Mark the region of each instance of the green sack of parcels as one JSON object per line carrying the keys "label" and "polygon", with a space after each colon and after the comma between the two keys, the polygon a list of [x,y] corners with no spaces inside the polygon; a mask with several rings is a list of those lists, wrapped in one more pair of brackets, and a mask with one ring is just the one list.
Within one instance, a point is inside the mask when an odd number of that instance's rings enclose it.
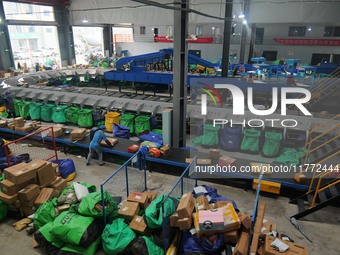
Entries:
{"label": "green sack of parcels", "polygon": [[2,112],[0,114],[1,119],[2,118],[7,118],[8,116],[8,112],[6,111]]}
{"label": "green sack of parcels", "polygon": [[135,134],[137,134],[137,135],[143,132],[144,131],[150,131],[151,129],[150,122],[150,118],[149,116],[145,116],[141,115],[142,116],[137,116],[135,119]]}
{"label": "green sack of parcels", "polygon": [[65,109],[68,107],[66,106],[57,106],[53,108],[52,113],[52,121],[56,123],[64,123],[66,122]]}
{"label": "green sack of parcels", "polygon": [[148,254],[152,254],[163,255],[164,253],[164,252],[163,248],[162,248],[155,244],[151,238],[146,236],[141,236],[143,237],[139,237],[144,239],[147,246],[148,252]]}
{"label": "green sack of parcels", "polygon": [[21,100],[14,99],[14,103],[15,113],[16,116],[20,116],[20,106]]}
{"label": "green sack of parcels", "polygon": [[79,113],[78,124],[81,127],[92,127],[93,125],[93,121],[92,110],[88,109],[83,109],[78,112]]}
{"label": "green sack of parcels", "polygon": [[134,121],[135,115],[131,114],[122,114],[120,117],[120,124],[129,128],[131,134],[134,133]]}
{"label": "green sack of parcels", "polygon": [[33,120],[40,120],[41,118],[41,109],[43,105],[42,103],[33,103],[29,106],[29,110],[30,118]]}
{"label": "green sack of parcels", "polygon": [[50,230],[54,224],[51,222],[45,225],[39,229],[39,230],[34,233],[34,239],[45,252],[46,254],[53,255],[57,255],[59,251],[59,250],[64,244],[64,242],[55,239],[50,233]]}
{"label": "green sack of parcels", "polygon": [[118,254],[124,250],[129,244],[132,240],[136,238],[136,234],[129,227],[124,221],[122,218],[116,218],[111,224],[107,224],[103,232],[102,237],[102,245],[104,250],[106,254],[110,255],[114,255]]}
{"label": "green sack of parcels", "polygon": [[34,227],[37,229],[39,229],[45,225],[50,222],[53,222],[57,216],[57,200],[55,197],[55,199],[47,201],[38,208],[34,215]]}
{"label": "green sack of parcels", "polygon": [[242,142],[240,146],[240,149],[243,151],[247,151],[253,153],[255,153],[259,151],[260,147],[260,138],[261,132],[260,130],[246,129],[244,130],[244,134]]}
{"label": "green sack of parcels", "polygon": [[219,134],[220,126],[218,125],[214,126],[210,124],[205,124],[204,127],[204,132],[202,138],[202,145],[210,146],[219,144]]}
{"label": "green sack of parcels", "polygon": [[[163,195],[159,196],[153,201],[151,203],[146,209],[145,212],[145,216],[148,227],[152,229],[161,228],[162,226],[163,221],[162,210],[162,201],[165,199],[166,195]],[[174,199],[168,197],[164,203],[164,216],[166,217],[170,216],[176,212],[177,205],[175,205]]]}
{"label": "green sack of parcels", "polygon": [[[95,186],[92,184],[91,184],[84,182],[77,182],[80,184],[88,188],[89,193],[96,192],[97,190],[96,186]],[[73,183],[72,185],[71,185],[63,190],[60,195],[63,195],[67,193],[69,189],[75,190],[74,189]]]}
{"label": "green sack of parcels", "polygon": [[30,116],[29,111],[30,106],[32,103],[33,102],[21,101],[19,104],[19,113],[20,117],[25,118],[29,117]]}
{"label": "green sack of parcels", "polygon": [[266,133],[265,131],[265,139],[262,150],[263,155],[267,157],[275,157],[278,153],[280,149],[281,145],[281,141],[283,137],[282,133],[274,132],[267,131]]}
{"label": "green sack of parcels", "polygon": [[77,125],[78,123],[79,118],[79,114],[80,108],[74,107],[70,107],[66,109],[65,110],[66,122],[71,123]]}
{"label": "green sack of parcels", "polygon": [[55,105],[50,104],[46,104],[41,107],[41,118],[43,121],[50,122],[52,121],[52,117],[53,109],[55,106]]}
{"label": "green sack of parcels", "polygon": [[7,216],[8,209],[6,204],[2,201],[0,201],[0,221],[4,220]]}
{"label": "green sack of parcels", "polygon": [[101,242],[101,238],[100,236],[97,240],[92,243],[89,247],[85,248],[68,244],[66,244],[61,248],[57,254],[58,255],[95,255],[96,252]]}
{"label": "green sack of parcels", "polygon": [[[91,193],[90,194],[83,198],[78,207],[78,213],[84,216],[92,217],[97,218],[102,218],[103,216],[103,210],[97,211],[96,208],[95,208],[97,204],[102,205],[102,195],[100,191]],[[113,201],[112,197],[105,191],[104,192],[105,210],[107,218],[107,219],[111,219],[117,216],[118,214],[118,208],[117,204]]]}
{"label": "green sack of parcels", "polygon": [[79,246],[86,248],[98,238],[101,234],[104,228],[104,224],[101,220],[97,220],[91,217],[86,217],[70,211],[66,212],[63,212],[54,220],[53,225],[50,230],[50,232],[56,239],[72,245]]}

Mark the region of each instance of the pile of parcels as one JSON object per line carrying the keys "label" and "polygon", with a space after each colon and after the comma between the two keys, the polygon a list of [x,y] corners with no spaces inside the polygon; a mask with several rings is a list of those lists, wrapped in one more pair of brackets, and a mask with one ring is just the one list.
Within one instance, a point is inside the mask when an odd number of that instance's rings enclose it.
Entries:
{"label": "pile of parcels", "polygon": [[57,176],[59,171],[59,165],[39,159],[35,159],[28,163],[21,163],[4,169],[4,174],[3,172],[4,179],[0,183],[0,200],[7,205],[8,210],[23,216],[27,216],[33,214],[37,208],[48,200],[59,195],[62,190],[67,187],[67,181]]}
{"label": "pile of parcels", "polygon": [[[226,254],[241,255],[246,255],[250,254],[259,255],[308,255],[307,248],[301,245],[296,244],[287,236],[279,233],[275,224],[272,223],[264,218],[265,208],[264,202],[259,204],[258,212],[255,223],[254,229],[252,229],[252,221],[249,215],[239,210],[234,202],[218,195],[215,189],[204,185],[194,188],[194,192],[184,194],[181,199],[176,212],[170,218],[170,226],[178,228],[183,231],[182,237],[180,243],[174,243],[170,249],[181,254],[192,254],[196,252],[203,252],[199,254],[220,254],[225,251]],[[176,247],[180,247],[179,252]]]}
{"label": "pile of parcels", "polygon": [[10,122],[6,120],[1,120],[0,123],[0,128],[1,126],[3,128],[7,126],[9,129],[18,131],[19,132],[24,132],[28,133],[40,128],[41,126],[41,122],[39,121],[35,121],[35,120],[28,124],[25,123],[25,119],[21,117],[17,117],[12,121]]}

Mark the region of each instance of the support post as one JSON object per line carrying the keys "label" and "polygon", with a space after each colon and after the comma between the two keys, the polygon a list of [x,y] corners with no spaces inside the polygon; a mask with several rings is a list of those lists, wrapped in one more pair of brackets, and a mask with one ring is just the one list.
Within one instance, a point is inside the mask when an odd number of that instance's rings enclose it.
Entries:
{"label": "support post", "polygon": [[[240,63],[244,63],[245,57],[245,50],[248,34],[248,24],[243,24],[242,27],[241,37],[240,52],[240,56],[239,61]],[[245,19],[247,22],[249,19],[250,0],[245,0],[244,3],[244,8],[243,12],[245,16],[244,20]]]}
{"label": "support post", "polygon": [[3,69],[3,70],[7,69],[11,67],[15,67],[14,64],[13,55],[11,47],[10,39],[9,34],[7,23],[5,19],[5,17],[3,5],[3,1],[1,1],[0,6],[0,70]]}
{"label": "support post", "polygon": [[230,40],[231,30],[232,11],[233,7],[233,0],[226,0],[225,9],[224,31],[223,42],[222,62],[222,69],[221,76],[224,77],[228,77],[229,63]]}

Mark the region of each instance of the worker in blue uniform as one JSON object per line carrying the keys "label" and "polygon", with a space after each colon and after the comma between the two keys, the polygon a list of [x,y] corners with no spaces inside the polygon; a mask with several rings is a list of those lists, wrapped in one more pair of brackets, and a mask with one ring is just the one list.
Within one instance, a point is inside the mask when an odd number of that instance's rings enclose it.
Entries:
{"label": "worker in blue uniform", "polygon": [[105,135],[104,132],[106,129],[105,125],[101,125],[98,131],[96,131],[91,142],[90,141],[89,149],[89,153],[87,159],[86,165],[89,165],[95,151],[98,155],[99,159],[99,165],[101,166],[105,164],[103,161],[103,156],[102,149],[100,145],[101,141],[104,140],[108,146],[112,147],[113,146],[109,141]]}
{"label": "worker in blue uniform", "polygon": [[5,91],[4,94],[4,98],[6,110],[8,114],[8,118],[14,118],[16,117],[15,112],[14,101],[11,95],[13,93],[10,91]]}

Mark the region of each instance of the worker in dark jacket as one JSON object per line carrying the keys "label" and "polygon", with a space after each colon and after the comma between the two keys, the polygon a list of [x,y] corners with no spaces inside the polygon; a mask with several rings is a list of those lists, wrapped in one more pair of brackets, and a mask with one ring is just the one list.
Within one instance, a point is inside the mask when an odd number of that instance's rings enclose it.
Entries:
{"label": "worker in dark jacket", "polygon": [[105,164],[103,161],[103,156],[102,149],[100,145],[101,141],[104,140],[108,146],[112,147],[113,146],[109,141],[105,135],[104,132],[106,129],[105,125],[101,125],[103,126],[100,126],[99,130],[95,132],[95,133],[89,147],[89,153],[87,159],[86,165],[89,165],[95,151],[98,155],[99,159],[99,165],[101,166]]}
{"label": "worker in dark jacket", "polygon": [[5,91],[4,93],[4,97],[6,110],[8,114],[8,118],[14,118],[16,117],[15,112],[14,101],[11,95],[13,93],[10,91]]}

